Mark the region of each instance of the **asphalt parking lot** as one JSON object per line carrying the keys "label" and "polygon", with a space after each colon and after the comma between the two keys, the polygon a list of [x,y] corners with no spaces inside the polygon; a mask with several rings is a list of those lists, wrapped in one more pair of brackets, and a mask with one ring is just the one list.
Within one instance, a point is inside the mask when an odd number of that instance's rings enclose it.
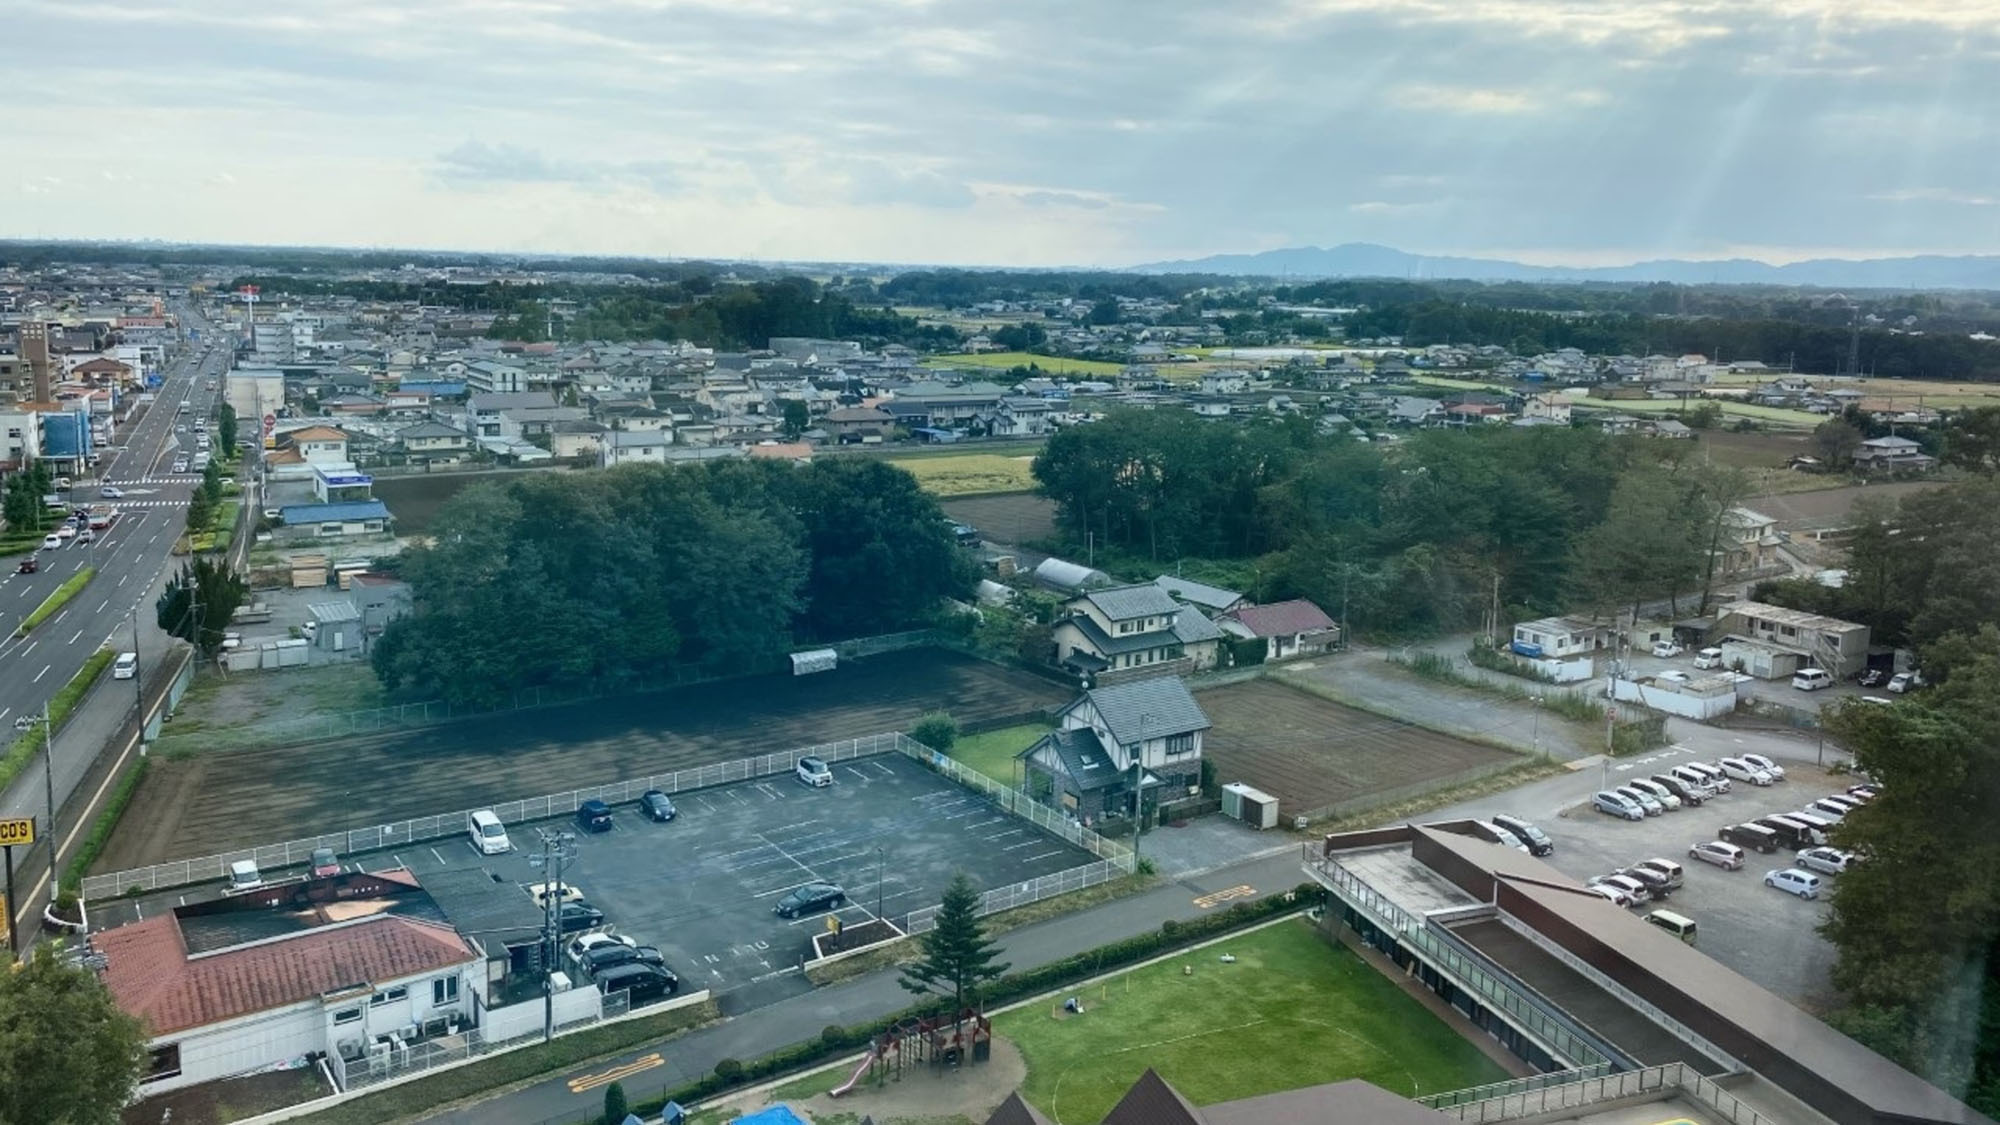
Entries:
{"label": "asphalt parking lot", "polygon": [[[595,835],[576,831],[573,819],[545,822],[542,827],[570,829],[578,839],[564,878],[604,913],[610,930],[659,947],[669,965],[690,986],[721,991],[796,968],[826,924],[826,912],[786,921],[772,913],[773,902],[802,883],[825,880],[843,888],[849,900],[834,913],[850,926],[882,914],[901,925],[904,914],[936,903],[955,871],[963,870],[984,890],[1088,864],[1096,857],[996,808],[991,802],[898,754],[833,763],[834,785],[810,789],[786,774],[676,796],[677,818],[666,824],[649,821],[632,805],[615,806],[613,828]],[[531,825],[508,825],[512,853],[482,858],[462,836],[344,859],[373,871],[407,866],[421,880],[425,872],[482,866],[504,883],[524,886],[550,878],[528,859],[539,843]],[[94,929],[220,894],[219,884],[104,904],[92,914]]]}
{"label": "asphalt parking lot", "polygon": [[[1813,1010],[1833,999],[1829,981],[1835,948],[1815,931],[1827,912],[1827,898],[1809,902],[1762,885],[1764,873],[1791,865],[1792,853],[1784,849],[1770,855],[1749,852],[1744,868],[1730,872],[1689,858],[1686,851],[1696,841],[1714,838],[1719,827],[1775,813],[1794,811],[1815,798],[1843,791],[1854,779],[1830,775],[1809,763],[1786,761],[1787,780],[1762,788],[1734,781],[1732,791],[1692,809],[1685,808],[1631,823],[1595,811],[1587,804],[1571,807],[1558,818],[1537,821],[1557,845],[1548,862],[1575,878],[1586,879],[1655,856],[1675,860],[1685,869],[1685,886],[1666,901],[1634,908],[1635,915],[1661,906],[1694,919],[1699,925],[1698,948],[1771,991]],[[1643,758],[1611,764],[1611,783],[1661,772],[1669,765],[1697,757],[1687,750],[1669,749]]]}

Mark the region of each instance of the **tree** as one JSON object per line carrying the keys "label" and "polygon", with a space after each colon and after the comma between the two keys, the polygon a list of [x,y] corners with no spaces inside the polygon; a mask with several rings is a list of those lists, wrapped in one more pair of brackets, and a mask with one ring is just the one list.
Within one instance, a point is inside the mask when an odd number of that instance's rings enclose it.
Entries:
{"label": "tree", "polygon": [[1851,464],[1864,436],[1861,430],[1843,418],[1833,418],[1822,423],[1813,430],[1813,440],[1822,460],[1831,468],[1843,468]]}
{"label": "tree", "polygon": [[803,400],[783,400],[782,431],[787,440],[796,440],[810,425],[810,415],[808,406]]}
{"label": "tree", "polygon": [[226,451],[236,450],[238,425],[235,409],[227,401],[219,405],[218,418],[218,438],[221,448]]}
{"label": "tree", "polygon": [[603,1125],[622,1125],[630,1113],[629,1102],[621,1083],[614,1081],[605,1090],[601,1121]]}
{"label": "tree", "polygon": [[156,622],[165,632],[194,644],[204,655],[211,654],[219,647],[235,611],[247,597],[248,589],[244,578],[229,568],[225,560],[212,556],[203,556],[184,566],[168,584],[156,604]]}
{"label": "tree", "polygon": [[190,534],[197,534],[207,531],[212,524],[215,513],[215,504],[205,488],[198,487],[191,497],[186,515],[187,527]]}
{"label": "tree", "polygon": [[1945,420],[1940,460],[1947,465],[1989,475],[2000,471],[2000,407],[1982,407],[1953,413]]}
{"label": "tree", "polygon": [[93,971],[64,964],[54,943],[42,943],[14,971],[0,970],[0,1120],[13,1125],[115,1125],[135,1088],[146,1058],[145,1039],[139,1021],[121,1011]]}
{"label": "tree", "polygon": [[919,937],[919,960],[906,967],[899,983],[914,994],[951,996],[954,1014],[977,1004],[981,986],[1002,976],[1010,966],[997,961],[998,944],[987,937],[977,915],[980,895],[968,876],[963,871],[957,872],[944,892],[932,929]]}
{"label": "tree", "polygon": [[1994,958],[2000,943],[2000,883],[1991,876],[2000,858],[2000,839],[1990,831],[1991,809],[2000,806],[2000,630],[1990,624],[1946,639],[1959,652],[1947,681],[1886,708],[1854,701],[1831,713],[1829,726],[1854,752],[1857,764],[1882,783],[1881,794],[1838,825],[1835,841],[1868,857],[1842,875],[1823,931],[1839,950],[1832,979],[1850,1005],[1835,1021],[1868,1044],[1992,1114],[2000,1093],[2000,1024],[1981,1011],[2000,984]]}
{"label": "tree", "polygon": [[1115,325],[1121,322],[1122,314],[1119,304],[1115,297],[1107,296],[1094,303],[1087,316],[1087,321],[1090,325],[1099,326]]}
{"label": "tree", "polygon": [[211,460],[204,469],[202,482],[199,489],[211,505],[218,505],[222,496],[222,470],[219,462]]}
{"label": "tree", "polygon": [[959,731],[957,722],[949,713],[939,711],[927,714],[918,720],[911,729],[910,737],[915,741],[940,753],[948,753],[955,744]]}

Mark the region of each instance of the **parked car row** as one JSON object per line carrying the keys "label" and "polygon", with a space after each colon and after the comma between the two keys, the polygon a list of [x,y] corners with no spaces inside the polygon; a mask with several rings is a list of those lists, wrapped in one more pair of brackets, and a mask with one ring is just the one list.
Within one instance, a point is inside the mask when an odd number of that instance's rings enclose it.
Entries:
{"label": "parked car row", "polygon": [[627,992],[629,1006],[636,1007],[674,995],[679,985],[678,976],[668,967],[660,950],[653,945],[642,945],[628,935],[615,935],[602,930],[593,930],[573,939],[567,948],[571,966],[608,996],[617,992]]}
{"label": "parked car row", "polygon": [[1773,784],[1786,776],[1783,767],[1764,755],[1746,754],[1709,763],[1697,761],[1685,762],[1648,777],[1632,779],[1622,785],[1594,794],[1591,804],[1598,811],[1634,822],[1670,811],[1699,806],[1714,797],[1729,792],[1735,780],[1761,786]]}

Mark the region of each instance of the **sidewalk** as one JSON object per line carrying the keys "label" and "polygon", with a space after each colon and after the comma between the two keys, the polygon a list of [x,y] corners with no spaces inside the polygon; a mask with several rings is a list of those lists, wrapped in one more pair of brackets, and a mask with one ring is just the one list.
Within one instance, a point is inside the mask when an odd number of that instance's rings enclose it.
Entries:
{"label": "sidewalk", "polygon": [[[665,1043],[634,1048],[625,1059],[594,1063],[578,1073],[595,1073],[658,1051],[662,1063],[620,1081],[633,1102],[656,1096],[708,1074],[721,1059],[748,1060],[817,1036],[825,1025],[863,1023],[909,1006],[914,998],[897,983],[897,974],[886,971],[825,988],[802,990],[796,978],[786,978],[788,995]],[[1216,891],[1250,885],[1259,896],[1293,888],[1305,880],[1294,849],[1158,886],[1152,890],[1008,933],[999,939],[1003,955],[1015,970],[1047,964],[1088,949],[1157,929],[1164,920],[1193,918],[1226,905],[1197,906],[1196,899]],[[593,1087],[578,1095],[568,1085],[577,1074],[565,1074],[497,1097],[438,1113],[420,1120],[457,1125],[484,1125],[495,1120],[530,1125],[563,1125],[594,1117],[602,1108],[602,1090]],[[726,1013],[734,1006],[730,1001],[755,987],[720,997]]]}

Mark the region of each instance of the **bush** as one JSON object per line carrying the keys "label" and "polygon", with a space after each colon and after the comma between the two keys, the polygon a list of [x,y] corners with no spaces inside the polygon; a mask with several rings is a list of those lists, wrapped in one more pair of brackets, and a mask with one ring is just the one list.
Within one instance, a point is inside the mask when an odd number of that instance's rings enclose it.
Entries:
{"label": "bush", "polygon": [[948,753],[955,744],[959,731],[958,723],[946,712],[932,712],[919,719],[911,729],[910,738],[940,753]]}
{"label": "bush", "polygon": [[621,1083],[615,1081],[605,1088],[603,1110],[601,1120],[604,1125],[621,1125],[630,1114],[629,1101]]}
{"label": "bush", "polygon": [[1669,740],[1665,732],[1665,716],[1661,714],[1651,714],[1640,718],[1620,721],[1613,726],[1611,755],[1618,757],[1629,756],[1667,745]]}
{"label": "bush", "polygon": [[742,1079],[744,1075],[744,1066],[740,1061],[733,1058],[725,1058],[718,1061],[714,1068],[715,1077],[726,1085],[734,1084]]}
{"label": "bush", "polygon": [[151,758],[141,757],[121,781],[94,822],[89,834],[73,857],[61,880],[63,889],[79,889],[82,880],[103,850],[143,780]]}
{"label": "bush", "polygon": [[1540,671],[1527,662],[1498,650],[1490,644],[1476,641],[1467,654],[1469,661],[1475,666],[1544,683],[1554,683],[1554,677]]}
{"label": "bush", "polygon": [[1231,664],[1240,667],[1259,665],[1265,661],[1268,646],[1263,638],[1226,638]]}
{"label": "bush", "polygon": [[1586,696],[1568,693],[1551,693],[1545,697],[1545,704],[1550,711],[1565,718],[1592,723],[1603,722],[1606,717],[1604,706],[1596,700]]}

